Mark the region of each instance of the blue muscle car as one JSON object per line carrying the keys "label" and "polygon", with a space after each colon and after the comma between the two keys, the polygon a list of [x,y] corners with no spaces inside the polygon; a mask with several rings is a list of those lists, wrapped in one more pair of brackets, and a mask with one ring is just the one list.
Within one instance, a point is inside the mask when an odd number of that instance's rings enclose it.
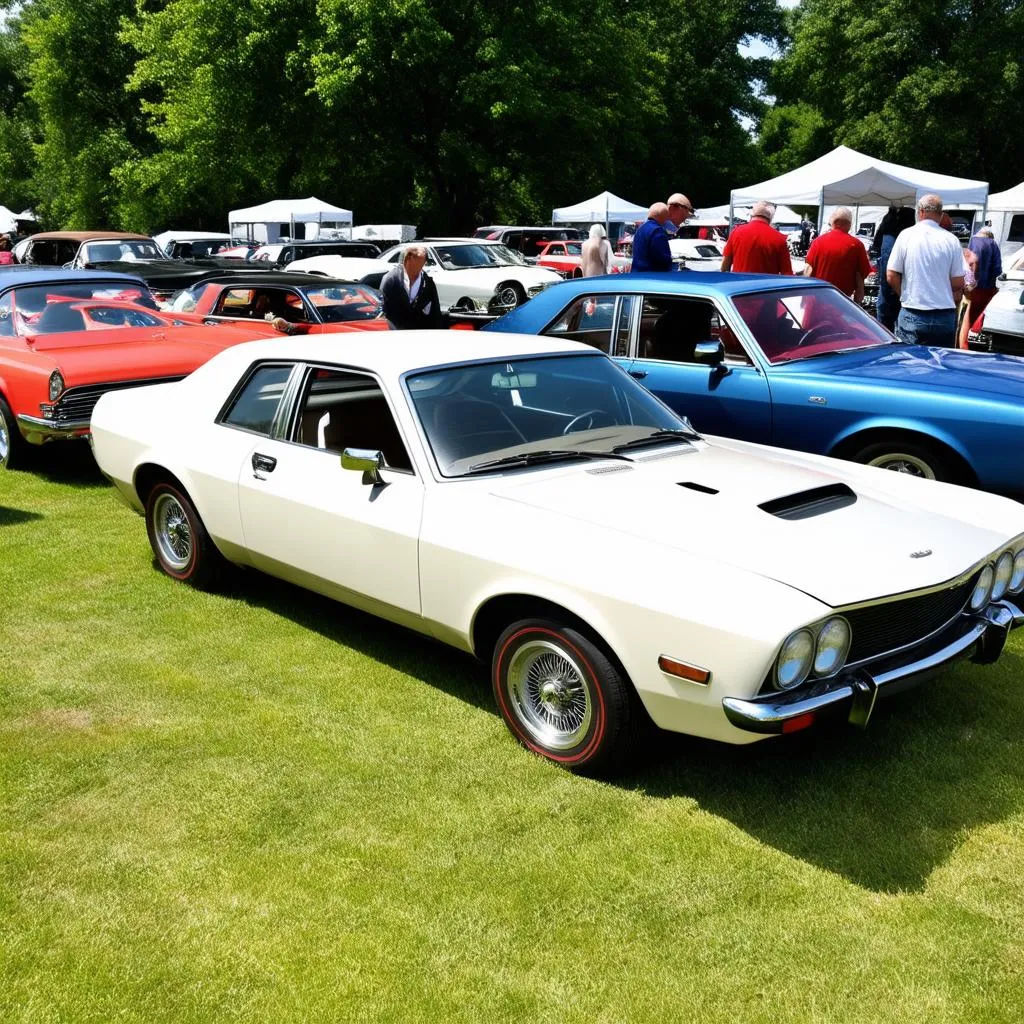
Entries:
{"label": "blue muscle car", "polygon": [[1024,499],[1024,358],[903,344],[833,286],[811,278],[686,272],[618,275],[561,282],[487,326],[485,330],[541,334],[585,341],[617,357],[630,373],[703,432],[838,457],[925,477],[971,485]]}

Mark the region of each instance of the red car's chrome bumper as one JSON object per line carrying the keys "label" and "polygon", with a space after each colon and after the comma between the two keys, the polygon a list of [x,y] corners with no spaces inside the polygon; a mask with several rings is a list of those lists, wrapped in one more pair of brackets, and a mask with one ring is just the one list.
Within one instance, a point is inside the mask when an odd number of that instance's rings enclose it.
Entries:
{"label": "red car's chrome bumper", "polygon": [[53,421],[38,417],[20,414],[16,418],[20,430],[24,438],[29,442],[35,444],[41,444],[52,440],[80,438],[88,434],[90,427],[89,419],[74,421]]}

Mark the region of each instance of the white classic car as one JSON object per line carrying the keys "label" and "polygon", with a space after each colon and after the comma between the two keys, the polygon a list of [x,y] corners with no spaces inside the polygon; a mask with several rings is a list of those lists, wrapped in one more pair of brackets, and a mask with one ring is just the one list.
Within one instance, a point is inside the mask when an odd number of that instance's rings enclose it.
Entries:
{"label": "white classic car", "polygon": [[425,633],[490,662],[496,705],[512,733],[526,747],[577,772],[604,772],[629,753],[648,725],[738,744],[795,731],[836,716],[865,726],[879,695],[904,688],[963,658],[992,663],[1011,629],[1024,623],[1024,505],[989,494],[816,456],[700,435],[608,358],[589,346],[534,336],[411,331],[364,339],[354,333],[344,346],[310,335],[228,348],[181,382],[106,393],[92,415],[92,438],[97,462],[127,502],[145,516],[150,542],[163,572],[199,587],[219,585],[227,562],[267,572]]}
{"label": "white classic car", "polygon": [[[375,268],[382,275],[393,268],[410,243],[426,248],[427,256],[425,271],[434,281],[442,309],[495,314],[499,315],[521,304],[551,285],[563,280],[555,270],[529,265],[521,255],[500,243],[477,239],[453,239],[422,240],[393,247],[383,253]],[[379,281],[370,279],[369,283],[379,286]],[[314,268],[307,264],[303,269],[309,271]]]}

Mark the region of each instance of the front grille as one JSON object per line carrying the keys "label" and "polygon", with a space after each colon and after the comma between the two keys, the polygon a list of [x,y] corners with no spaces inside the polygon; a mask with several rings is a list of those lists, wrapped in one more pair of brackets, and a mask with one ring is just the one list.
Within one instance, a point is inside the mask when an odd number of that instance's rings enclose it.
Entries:
{"label": "front grille", "polygon": [[852,644],[846,664],[855,664],[910,645],[920,641],[939,630],[958,615],[966,605],[979,574],[975,573],[965,581],[958,582],[933,592],[843,612],[852,627]]}
{"label": "front grille", "polygon": [[69,388],[60,397],[54,406],[53,423],[60,424],[72,422],[88,421],[100,397],[107,392],[155,384],[170,383],[180,380],[181,376],[167,377],[116,382],[108,382]]}

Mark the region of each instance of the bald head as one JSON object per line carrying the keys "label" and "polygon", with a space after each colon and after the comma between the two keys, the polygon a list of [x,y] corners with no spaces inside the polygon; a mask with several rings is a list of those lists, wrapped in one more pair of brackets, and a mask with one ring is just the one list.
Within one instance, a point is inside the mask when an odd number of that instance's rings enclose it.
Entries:
{"label": "bald head", "polygon": [[667,204],[662,202],[658,202],[653,204],[649,209],[648,217],[663,225],[669,215],[669,208]]}
{"label": "bald head", "polygon": [[852,226],[853,215],[850,209],[845,207],[838,207],[832,214],[830,218],[830,223],[833,228],[842,231],[849,232]]}

